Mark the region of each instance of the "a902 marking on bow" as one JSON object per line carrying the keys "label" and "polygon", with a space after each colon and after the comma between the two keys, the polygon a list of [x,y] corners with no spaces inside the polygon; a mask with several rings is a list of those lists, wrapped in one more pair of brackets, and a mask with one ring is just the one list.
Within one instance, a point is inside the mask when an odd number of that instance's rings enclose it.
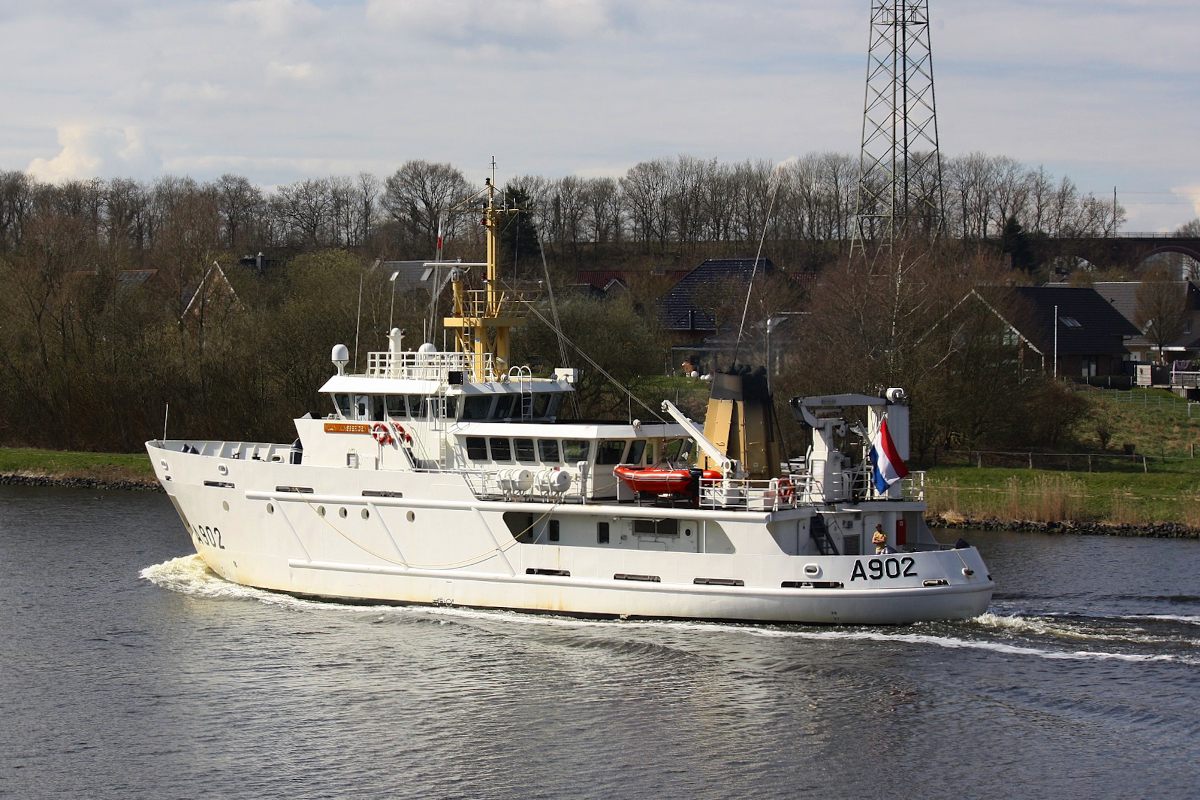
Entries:
{"label": "a902 marking on bow", "polygon": [[915,561],[910,555],[899,558],[874,558],[865,562],[861,560],[856,561],[852,574],[851,581],[860,579],[869,580],[893,579],[903,577],[919,577],[915,567]]}
{"label": "a902 marking on bow", "polygon": [[197,542],[213,548],[221,549],[225,549],[219,528],[199,525],[193,525],[193,532]]}

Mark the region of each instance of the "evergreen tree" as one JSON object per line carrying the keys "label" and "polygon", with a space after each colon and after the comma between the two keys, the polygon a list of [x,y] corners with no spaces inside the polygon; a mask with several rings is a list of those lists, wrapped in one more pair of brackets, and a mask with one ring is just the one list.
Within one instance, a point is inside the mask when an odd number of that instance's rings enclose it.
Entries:
{"label": "evergreen tree", "polygon": [[526,190],[510,182],[503,190],[504,199],[508,208],[516,210],[505,215],[501,224],[499,257],[501,265],[512,268],[510,274],[515,277],[522,277],[522,266],[528,275],[541,275],[540,264],[541,252],[537,228],[533,220],[533,211],[531,199]]}
{"label": "evergreen tree", "polygon": [[1010,216],[1006,222],[1001,235],[1001,252],[1010,256],[1012,268],[1030,272],[1034,266],[1033,255],[1028,238],[1015,216]]}

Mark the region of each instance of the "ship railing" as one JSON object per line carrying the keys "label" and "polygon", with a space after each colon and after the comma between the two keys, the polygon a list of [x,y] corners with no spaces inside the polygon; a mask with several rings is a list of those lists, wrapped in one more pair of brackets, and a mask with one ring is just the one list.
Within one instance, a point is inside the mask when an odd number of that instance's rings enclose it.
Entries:
{"label": "ship railing", "polygon": [[871,472],[867,471],[863,473],[866,480],[863,484],[855,483],[856,496],[876,500],[898,500],[920,502],[925,500],[926,486],[926,473],[922,471],[911,472],[897,484],[893,484],[887,491],[881,493],[876,490]]}
{"label": "ship railing", "polygon": [[[783,478],[766,480],[712,479],[701,479],[700,508],[741,509],[753,511],[771,511],[825,503],[825,489],[820,478],[806,472],[792,472]],[[873,500],[894,500],[920,502],[925,500],[926,472],[913,472],[887,493],[876,493],[869,472],[860,470],[847,474],[838,495],[849,488],[845,496],[846,501]]]}
{"label": "ship railing", "polygon": [[503,317],[514,318],[524,318],[526,314],[526,305],[538,299],[542,293],[536,291],[492,290],[483,289],[464,291],[462,299],[462,317],[469,319],[478,319]]}
{"label": "ship railing", "polygon": [[476,375],[476,362],[474,354],[455,352],[398,352],[383,351],[368,353],[367,377],[436,381],[447,382],[451,371],[463,372],[470,381],[482,380],[493,371],[494,361],[492,353],[483,354],[482,375]]}
{"label": "ship railing", "polygon": [[749,511],[775,511],[794,508],[802,504],[802,499],[807,489],[807,476],[793,475],[789,477],[766,479],[701,478],[699,507],[711,509],[741,509]]}
{"label": "ship railing", "polygon": [[[169,448],[190,454],[223,459],[285,463],[298,463],[294,455],[300,451],[293,444],[229,441],[188,441],[172,442]],[[183,451],[185,444],[188,449]]]}

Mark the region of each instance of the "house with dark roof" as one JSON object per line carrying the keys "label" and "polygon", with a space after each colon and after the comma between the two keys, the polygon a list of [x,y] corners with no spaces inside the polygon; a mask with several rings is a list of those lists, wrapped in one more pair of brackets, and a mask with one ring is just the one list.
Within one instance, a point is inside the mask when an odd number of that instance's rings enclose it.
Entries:
{"label": "house with dark roof", "polygon": [[[1132,361],[1149,362],[1159,362],[1158,346],[1148,338],[1138,324],[1138,290],[1143,284],[1139,282],[1097,282],[1092,286],[1106,301],[1133,325],[1138,328],[1138,334],[1126,342]],[[1167,361],[1178,360],[1191,360],[1200,356],[1200,287],[1190,281],[1174,281],[1170,284],[1182,295],[1187,313],[1188,321],[1182,335],[1162,348]]]}
{"label": "house with dark roof", "polygon": [[[743,293],[755,272],[755,258],[739,259],[708,259],[679,280],[663,299],[660,309],[659,320],[662,329],[677,334],[678,338],[697,340],[718,331],[720,307],[728,304],[731,288],[740,287]],[[775,268],[770,259],[760,258],[757,264],[757,276],[763,277],[774,273]]]}
{"label": "house with dark roof", "polygon": [[1021,312],[1010,322],[1016,332],[1039,353],[1044,370],[1060,376],[1094,377],[1125,374],[1125,363],[1131,356],[1125,343],[1140,334],[1139,330],[1090,287],[1066,286],[1060,284],[1040,287],[1014,287],[1010,290]]}

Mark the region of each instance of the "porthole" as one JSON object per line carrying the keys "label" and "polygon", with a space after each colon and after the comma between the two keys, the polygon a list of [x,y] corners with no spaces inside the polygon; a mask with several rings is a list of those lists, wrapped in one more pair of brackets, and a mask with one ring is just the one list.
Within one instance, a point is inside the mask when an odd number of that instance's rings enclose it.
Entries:
{"label": "porthole", "polygon": [[347,508],[343,507],[339,509],[339,513],[340,517],[344,519],[348,516]]}
{"label": "porthole", "polygon": [[224,511],[228,512],[229,510],[229,505],[227,501],[222,501],[222,506]]}
{"label": "porthole", "polygon": [[411,523],[415,520],[415,515],[413,511],[409,510],[406,515],[407,521]]}
{"label": "porthole", "polygon": [[370,513],[369,509],[365,508],[361,510],[361,515],[362,519],[366,520],[370,518]]}
{"label": "porthole", "polygon": [[326,513],[326,510],[324,506],[318,506],[317,512],[320,517],[325,517]]}
{"label": "porthole", "polygon": [[273,504],[269,503],[268,503],[266,507],[267,512],[268,514],[272,514],[274,513],[274,509]]}

